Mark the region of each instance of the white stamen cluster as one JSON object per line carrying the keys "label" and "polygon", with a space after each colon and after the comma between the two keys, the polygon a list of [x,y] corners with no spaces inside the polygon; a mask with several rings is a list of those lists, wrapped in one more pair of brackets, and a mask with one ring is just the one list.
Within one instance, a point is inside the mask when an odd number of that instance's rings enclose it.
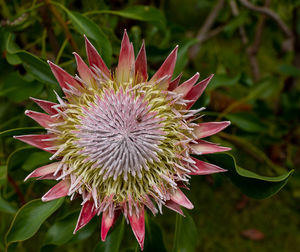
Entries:
{"label": "white stamen cluster", "polygon": [[112,177],[115,181],[119,175],[123,175],[124,180],[127,181],[129,172],[133,176],[142,177],[142,169],[149,170],[148,162],[153,163],[153,161],[159,162],[158,155],[160,141],[164,139],[164,131],[162,130],[163,124],[161,123],[164,119],[156,116],[157,112],[151,111],[151,106],[141,97],[135,97],[127,91],[120,90],[116,93],[113,89],[107,89],[101,97],[97,96],[94,103],[90,102],[88,107],[83,109],[83,114],[80,118],[82,124],[77,126],[78,131],[75,134],[78,139],[76,142],[82,149],[81,153],[87,156],[86,161],[93,161],[92,169],[97,169],[103,180]]}

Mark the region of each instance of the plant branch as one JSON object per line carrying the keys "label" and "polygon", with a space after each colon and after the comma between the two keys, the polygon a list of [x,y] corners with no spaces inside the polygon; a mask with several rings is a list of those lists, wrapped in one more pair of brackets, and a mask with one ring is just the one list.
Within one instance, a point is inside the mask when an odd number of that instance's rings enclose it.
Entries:
{"label": "plant branch", "polygon": [[200,49],[202,42],[206,40],[208,40],[204,38],[208,35],[207,34],[213,25],[219,13],[223,7],[224,6],[225,0],[218,0],[216,4],[207,17],[204,23],[198,32],[196,38],[197,39],[199,40],[199,43],[198,43],[190,49],[189,54],[190,52],[190,58],[193,59],[196,57]]}
{"label": "plant branch", "polygon": [[[249,60],[254,81],[258,81],[260,78],[260,71],[258,62],[256,57],[259,50],[260,45],[264,27],[265,26],[266,16],[267,15],[263,14],[261,16],[260,14],[259,20],[257,24],[254,40],[252,44],[247,48],[247,52]],[[266,0],[265,2],[265,6],[262,8],[267,8],[270,6],[271,0]]]}
{"label": "plant branch", "polygon": [[285,33],[288,38],[293,38],[293,35],[291,31],[287,25],[280,19],[279,15],[267,7],[262,7],[256,6],[251,3],[247,0],[240,0],[241,4],[245,7],[256,12],[258,12],[267,16],[271,18],[277,23],[281,30]]}
{"label": "plant branch", "polygon": [[56,18],[58,22],[62,27],[66,36],[70,43],[74,51],[78,51],[78,47],[74,39],[73,38],[71,33],[66,22],[63,19],[60,14],[57,10],[54,5],[51,4],[51,0],[44,0],[46,4],[46,5],[50,10],[55,18]]}
{"label": "plant branch", "polygon": [[[242,39],[242,43],[245,45],[248,44],[248,38],[246,34],[244,26],[240,25],[239,27],[239,31],[241,39]],[[236,0],[230,0],[230,2],[229,2],[233,16],[237,17],[239,14],[239,10],[237,5],[235,1]]]}

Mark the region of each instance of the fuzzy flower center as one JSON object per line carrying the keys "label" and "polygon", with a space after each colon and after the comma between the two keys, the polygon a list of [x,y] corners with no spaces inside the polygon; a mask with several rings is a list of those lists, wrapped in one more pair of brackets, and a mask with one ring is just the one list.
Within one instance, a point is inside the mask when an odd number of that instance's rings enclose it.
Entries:
{"label": "fuzzy flower center", "polygon": [[127,91],[125,92],[121,90],[116,93],[112,89],[106,91],[101,98],[96,96],[95,102],[90,104],[85,108],[81,117],[81,125],[77,126],[78,130],[76,134],[78,139],[76,143],[83,148],[81,153],[88,157],[87,160],[93,162],[92,168],[99,168],[99,174],[103,174],[103,180],[113,176],[114,181],[119,176],[123,174],[123,178],[127,181],[129,172],[134,176],[138,175],[141,179],[142,173],[142,169],[149,170],[148,162],[159,161],[158,156],[160,140],[164,140],[162,128],[162,124],[163,118],[156,117],[157,112],[151,111],[151,106],[141,97],[136,98]]}

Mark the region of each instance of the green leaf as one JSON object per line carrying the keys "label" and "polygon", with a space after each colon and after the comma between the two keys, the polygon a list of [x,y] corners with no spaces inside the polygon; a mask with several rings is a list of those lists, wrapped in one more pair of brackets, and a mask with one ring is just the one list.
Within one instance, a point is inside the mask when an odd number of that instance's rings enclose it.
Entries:
{"label": "green leaf", "polygon": [[21,60],[25,68],[28,72],[29,73],[38,80],[44,83],[48,83],[57,85],[57,82],[52,73],[47,63],[36,56],[35,56],[28,52],[23,50],[19,50],[15,44],[13,42],[12,34],[9,34],[6,45],[6,49],[8,53],[12,54],[16,54]]}
{"label": "green leaf", "polygon": [[25,127],[23,128],[19,128],[11,129],[0,132],[0,137],[8,137],[15,136],[19,135],[32,134],[40,132],[42,132],[45,130],[41,127]]}
{"label": "green leaf", "polygon": [[44,244],[48,244],[61,245],[66,243],[74,237],[73,232],[75,228],[77,220],[79,215],[79,211],[75,211],[69,214],[53,224],[47,231]]}
{"label": "green leaf", "polygon": [[219,166],[227,170],[224,174],[229,177],[232,182],[245,194],[250,197],[257,199],[262,199],[270,197],[278,192],[287,182],[289,178],[292,174],[293,170],[290,171],[280,176],[274,177],[261,176],[251,171],[242,168],[236,165],[234,158],[228,154],[214,154],[212,155],[207,155],[206,157],[209,161],[209,162]]}
{"label": "green leaf", "polygon": [[43,84],[35,80],[31,81],[29,81],[22,76],[17,72],[12,72],[6,75],[5,75],[0,91],[0,96],[5,96],[9,98],[11,100],[16,102],[20,102],[26,100],[31,96],[35,96],[39,94],[40,94],[43,89]]}
{"label": "green leaf", "polygon": [[197,39],[192,39],[187,42],[181,47],[179,47],[177,59],[174,71],[174,76],[176,76],[181,73],[187,64],[188,62],[188,49],[195,44],[199,42]]}
{"label": "green leaf", "polygon": [[82,34],[85,34],[88,38],[92,40],[93,43],[100,53],[104,60],[108,66],[111,64],[112,52],[112,48],[110,42],[98,25],[88,18],[79,13],[67,11],[67,13],[77,31]]}
{"label": "green leaf", "polygon": [[8,202],[2,198],[0,196],[0,212],[3,212],[11,214],[16,214],[14,213],[18,210]]}
{"label": "green leaf", "polygon": [[99,25],[94,22],[85,16],[77,12],[72,11],[68,10],[65,6],[56,2],[51,3],[57,6],[66,12],[72,23],[74,27],[77,31],[78,32],[83,35],[85,34],[91,41],[98,50],[100,53],[103,59],[106,63],[109,67],[111,63],[112,53],[112,47],[110,42],[104,33],[100,28]]}
{"label": "green leaf", "polygon": [[284,74],[290,76],[296,77],[300,77],[300,70],[296,67],[292,65],[288,64],[283,64],[279,66],[279,71]]}
{"label": "green leaf", "polygon": [[153,252],[151,251],[160,252],[166,252],[166,249],[163,241],[163,237],[161,229],[148,215],[145,215],[145,230],[146,228],[145,241],[144,252]]}
{"label": "green leaf", "polygon": [[37,149],[32,147],[25,147],[23,148],[18,149],[9,155],[7,162],[7,171],[9,171],[10,172],[22,167],[23,163],[25,162],[29,155],[40,150]]}
{"label": "green leaf", "polygon": [[37,151],[30,154],[25,161],[22,166],[22,170],[23,169],[26,171],[31,171],[40,166],[42,166],[47,164],[50,162],[50,158],[52,155],[53,154],[43,151],[41,151],[37,150]]}
{"label": "green leaf", "polygon": [[242,129],[248,132],[264,132],[268,129],[266,125],[260,121],[258,117],[254,114],[239,112],[235,113],[234,113],[226,115],[225,117],[233,123],[231,124],[233,124]]}
{"label": "green leaf", "polygon": [[106,242],[99,242],[94,251],[95,252],[112,252],[119,251],[121,243],[123,236],[125,223],[125,219],[123,217],[122,220],[117,226],[113,227],[113,228],[112,232],[109,233],[105,241]]}
{"label": "green leaf", "polygon": [[5,165],[1,165],[0,168],[0,186],[6,183],[7,177],[7,166]]}
{"label": "green leaf", "polygon": [[122,10],[118,11],[107,10],[93,11],[89,13],[86,13],[87,15],[92,14],[104,14],[104,13],[108,14],[117,15],[126,18],[142,21],[149,22],[153,24],[162,30],[166,30],[166,21],[165,17],[162,12],[158,9],[150,6],[137,5],[135,6],[131,6]]}
{"label": "green leaf", "polygon": [[22,241],[28,239],[34,235],[38,230],[45,220],[51,215],[63,204],[64,198],[59,199],[55,200],[45,203],[44,203],[39,199],[30,201],[25,205],[19,209],[15,216],[7,233],[5,239],[7,246],[11,243]]}
{"label": "green leaf", "polygon": [[176,214],[176,223],[173,252],[194,252],[196,248],[197,240],[197,229],[193,219],[192,218],[187,212],[188,211],[184,211],[185,217],[182,216],[178,214]]}

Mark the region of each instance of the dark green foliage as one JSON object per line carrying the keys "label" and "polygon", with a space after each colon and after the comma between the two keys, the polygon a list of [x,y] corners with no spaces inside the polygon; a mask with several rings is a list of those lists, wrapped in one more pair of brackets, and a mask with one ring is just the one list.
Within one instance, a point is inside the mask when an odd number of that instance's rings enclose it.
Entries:
{"label": "dark green foliage", "polygon": [[[54,91],[62,93],[46,61],[50,59],[74,75],[76,63],[71,52],[76,51],[86,60],[83,33],[87,36],[101,54],[108,66],[116,67],[123,30],[127,30],[137,52],[144,38],[148,59],[148,70],[151,77],[174,46],[179,45],[178,58],[173,79],[182,72],[184,81],[196,72],[200,72],[202,80],[213,72],[215,76],[202,96],[193,107],[207,106],[206,115],[198,121],[211,121],[230,120],[233,124],[218,135],[210,137],[213,142],[232,147],[230,154],[218,154],[199,157],[226,169],[227,173],[204,177],[191,178],[191,189],[187,194],[196,207],[193,211],[184,211],[186,217],[178,216],[163,208],[164,214],[156,217],[146,214],[146,224],[145,251],[293,251],[300,246],[299,215],[300,181],[299,170],[300,158],[300,84],[300,1],[249,1],[261,8],[265,2],[287,27],[286,32],[269,16],[264,18],[260,12],[250,10],[239,0],[206,0],[130,1],[66,0],[62,1],[0,0],[0,224],[0,251],[106,251],[139,251],[134,235],[122,216],[109,233],[105,244],[100,239],[100,220],[97,216],[85,227],[73,235],[79,211],[80,201],[60,200],[43,203],[39,199],[54,183],[46,180],[22,182],[26,175],[36,168],[48,163],[49,154],[16,141],[11,136],[26,134],[37,134],[45,131],[24,115],[26,109],[40,110],[28,97],[55,101]],[[251,228],[259,230],[265,234],[264,240],[256,241],[240,236],[243,231]],[[278,195],[263,201],[256,201],[276,194],[288,181],[288,186]],[[216,14],[212,24],[207,26],[207,18],[212,11]],[[224,5],[217,11],[215,6],[222,1]],[[239,13],[233,11],[235,4]]]}

